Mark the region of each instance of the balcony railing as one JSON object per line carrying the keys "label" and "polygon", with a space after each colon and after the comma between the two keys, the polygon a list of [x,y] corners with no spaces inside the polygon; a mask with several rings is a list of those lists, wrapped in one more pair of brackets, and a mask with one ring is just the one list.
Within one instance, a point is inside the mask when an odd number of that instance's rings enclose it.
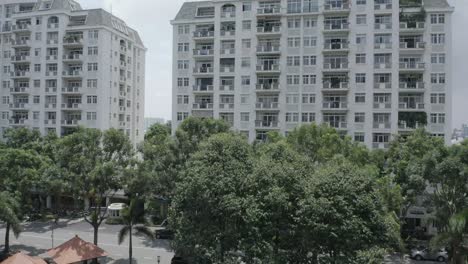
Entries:
{"label": "balcony railing", "polygon": [[392,49],[392,43],[374,43],[374,49]]}
{"label": "balcony railing", "polygon": [[398,124],[398,128],[401,130],[412,130],[421,128],[425,128],[427,126],[423,124],[417,122],[411,125],[408,125],[406,121],[399,121]]}
{"label": "balcony railing", "polygon": [[279,26],[273,26],[271,27],[257,27],[257,33],[262,34],[276,33],[280,33],[281,31],[281,27]]}
{"label": "balcony railing", "polygon": [[78,37],[69,37],[65,36],[63,40],[63,44],[66,45],[83,45],[83,39]]}
{"label": "balcony railing", "polygon": [[225,11],[221,13],[221,17],[224,18],[235,18],[236,16],[236,12],[234,11]]}
{"label": "balcony railing", "polygon": [[349,46],[348,42],[343,42],[341,43],[325,43],[324,45],[324,49],[327,50],[334,50],[332,51],[347,49],[349,48]]}
{"label": "balcony railing", "polygon": [[196,56],[210,56],[214,55],[214,50],[212,49],[194,49],[193,51],[193,55]]}
{"label": "balcony railing", "polygon": [[347,82],[342,82],[334,83],[326,81],[323,84],[323,88],[326,89],[349,89],[349,83]]}
{"label": "balcony railing", "polygon": [[259,120],[255,120],[255,126],[259,128],[278,128],[279,126],[279,122],[277,121],[273,121]]}
{"label": "balcony railing", "polygon": [[391,89],[392,85],[392,83],[390,82],[374,82],[374,89]]}
{"label": "balcony railing", "polygon": [[420,30],[424,30],[425,28],[425,22],[414,22],[412,23],[402,22],[399,24],[400,30],[405,31]]}
{"label": "balcony railing", "polygon": [[23,39],[19,39],[17,40],[12,40],[12,41],[11,45],[14,46],[30,46],[31,44],[30,40]]}
{"label": "balcony railing", "polygon": [[223,73],[233,73],[235,71],[235,67],[234,65],[226,66],[221,65],[220,68],[220,72]]}
{"label": "balcony railing", "polygon": [[409,43],[407,42],[400,42],[400,49],[424,49],[426,45],[426,43],[424,42]]}
{"label": "balcony railing", "polygon": [[28,87],[13,87],[11,88],[10,89],[10,93],[28,93],[30,92],[30,88]]}
{"label": "balcony railing", "polygon": [[389,3],[385,4],[374,4],[374,10],[391,10],[392,8],[392,3]]}
{"label": "balcony railing", "polygon": [[62,90],[63,93],[80,93],[81,91],[81,87],[63,87]]}
{"label": "balcony railing", "polygon": [[234,85],[220,85],[219,88],[220,91],[234,91]]}
{"label": "balcony railing", "polygon": [[220,109],[225,110],[233,110],[235,106],[234,103],[220,103],[219,106]]}
{"label": "balcony railing", "polygon": [[374,102],[373,107],[375,109],[391,109],[392,105],[391,102]]}
{"label": "balcony railing", "polygon": [[349,11],[350,9],[350,5],[348,3],[344,3],[340,5],[325,4],[324,7],[324,12],[328,12],[343,11]]}
{"label": "balcony railing", "polygon": [[10,103],[9,106],[12,109],[27,109],[29,107],[28,103]]}
{"label": "balcony railing", "polygon": [[234,30],[221,30],[220,33],[221,36],[234,36],[236,35],[236,31]]}
{"label": "balcony railing", "polygon": [[348,107],[348,103],[346,102],[339,102],[335,101],[333,102],[323,102],[323,108],[326,109],[347,109]]}
{"label": "balcony railing", "polygon": [[279,7],[264,7],[262,8],[258,8],[257,10],[257,14],[261,15],[264,14],[273,15],[277,15],[281,14],[281,8]]}
{"label": "balcony railing", "polygon": [[348,128],[347,123],[348,122],[344,122],[334,121],[332,122],[328,121],[330,122],[325,121],[324,123],[328,124],[330,127],[340,129],[346,129]]}
{"label": "balcony railing", "polygon": [[214,88],[214,86],[212,85],[194,85],[192,89],[193,89],[194,92],[213,92]]}
{"label": "balcony railing", "polygon": [[25,62],[30,60],[30,55],[14,55],[16,56],[12,56],[11,59],[14,62]]}
{"label": "balcony railing", "polygon": [[324,25],[324,30],[349,30],[349,23],[334,24],[328,23]]}
{"label": "balcony railing", "polygon": [[414,70],[425,70],[425,63],[421,62],[400,62],[399,64],[399,68],[401,69]]}
{"label": "balcony railing", "polygon": [[387,30],[392,29],[392,23],[376,23],[374,27],[377,30]]}
{"label": "balcony railing", "polygon": [[70,126],[70,125],[74,126],[78,125],[80,120],[76,119],[64,119],[66,120],[61,120],[61,124],[63,125],[67,125]]}
{"label": "balcony railing", "polygon": [[59,24],[57,23],[48,23],[47,26],[48,29],[57,29],[59,26]]}
{"label": "balcony railing", "polygon": [[13,77],[30,77],[30,71],[12,71],[14,72],[10,72],[10,76]]}
{"label": "balcony railing", "polygon": [[30,31],[31,29],[31,25],[29,24],[15,24],[17,25],[12,25],[12,30],[13,32],[18,31]]}
{"label": "balcony railing", "polygon": [[9,119],[9,124],[12,125],[27,125],[29,121],[28,119]]}
{"label": "balcony railing", "polygon": [[425,87],[425,83],[421,81],[419,82],[400,82],[399,84],[399,88],[402,89],[424,89]]}
{"label": "balcony railing", "polygon": [[278,109],[279,105],[279,104],[275,102],[270,103],[266,103],[258,102],[256,104],[256,108],[259,109],[263,109],[267,110]]}
{"label": "balcony railing", "polygon": [[80,70],[73,70],[69,71],[63,71],[62,73],[63,77],[77,77],[82,75],[82,71]]}
{"label": "balcony railing", "polygon": [[425,104],[423,103],[409,103],[401,102],[403,103],[399,103],[399,109],[412,109],[423,110],[425,108]]}
{"label": "balcony railing", "polygon": [[386,142],[373,142],[372,145],[374,149],[388,149],[390,145],[390,143]]}
{"label": "balcony railing", "polygon": [[385,63],[374,63],[374,69],[390,69],[392,67],[392,63],[391,62],[387,62]]}
{"label": "balcony railing", "polygon": [[275,53],[280,52],[280,46],[278,45],[259,45],[261,46],[257,46],[257,53]]}
{"label": "balcony railing", "polygon": [[214,36],[214,31],[196,31],[193,33],[193,37],[196,38],[213,38]]}
{"label": "balcony railing", "polygon": [[324,69],[327,70],[346,70],[350,67],[349,66],[348,62],[344,62],[340,63],[324,63]]}
{"label": "balcony railing", "polygon": [[279,83],[272,83],[270,84],[257,84],[256,86],[256,90],[259,91],[279,91]]}
{"label": "balcony railing", "polygon": [[213,103],[194,103],[192,107],[193,109],[200,110],[204,110],[204,109],[208,110],[212,110],[213,108]]}
{"label": "balcony railing", "polygon": [[61,105],[62,109],[79,109],[81,108],[81,104],[79,103],[64,103]]}
{"label": "balcony railing", "polygon": [[256,70],[260,72],[275,72],[280,71],[280,65],[278,64],[272,64],[270,65],[258,65],[256,66]]}
{"label": "balcony railing", "polygon": [[47,120],[48,119],[44,120],[44,124],[47,125],[56,125],[57,121],[56,119],[51,119]]}
{"label": "balcony railing", "polygon": [[234,55],[235,53],[235,49],[233,48],[228,48],[226,49],[221,49],[221,55]]}
{"label": "balcony railing", "polygon": [[70,54],[68,55],[63,55],[63,60],[80,60],[84,57],[83,56],[82,54]]}
{"label": "balcony railing", "polygon": [[213,73],[213,67],[196,67],[193,69],[193,73],[200,74],[206,74]]}
{"label": "balcony railing", "polygon": [[373,124],[373,128],[376,129],[391,129],[391,123],[389,122],[374,122]]}

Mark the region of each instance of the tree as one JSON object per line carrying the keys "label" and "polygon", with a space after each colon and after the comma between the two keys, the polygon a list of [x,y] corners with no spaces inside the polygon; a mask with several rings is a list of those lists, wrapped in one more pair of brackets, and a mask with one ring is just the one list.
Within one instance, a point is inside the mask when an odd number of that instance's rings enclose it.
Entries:
{"label": "tree", "polygon": [[89,207],[85,209],[90,210],[90,215],[85,217],[85,221],[89,223],[93,228],[94,232],[94,244],[98,245],[98,234],[99,228],[106,217],[107,205],[103,205],[108,197],[112,197],[116,191],[122,188],[122,172],[128,166],[133,154],[132,146],[127,136],[120,131],[113,129],[108,130],[103,133],[97,130],[80,128],[78,131],[61,139],[59,143],[59,148],[57,152],[57,158],[62,175],[71,183],[74,190],[75,200],[82,199],[89,201]]}
{"label": "tree", "polygon": [[122,229],[118,232],[118,242],[120,246],[127,236],[129,239],[129,264],[132,264],[133,258],[133,245],[132,238],[133,234],[138,235],[142,235],[150,239],[154,238],[152,231],[147,227],[141,224],[145,223],[144,213],[144,209],[140,206],[138,206],[138,201],[134,198],[130,203],[129,207],[123,209],[121,213],[123,221],[123,225]]}
{"label": "tree", "polygon": [[169,221],[176,231],[174,243],[175,250],[194,257],[196,263],[225,263],[240,249],[239,244],[247,226],[245,219],[249,214],[246,210],[247,205],[253,201],[245,197],[247,189],[246,178],[252,172],[251,147],[242,136],[227,133],[212,136],[206,141],[200,144],[199,151],[193,154],[189,161],[181,179],[177,184],[175,195],[172,204]]}
{"label": "tree", "polygon": [[9,235],[11,230],[16,237],[18,237],[21,231],[21,224],[20,220],[18,216],[20,210],[20,206],[18,202],[6,192],[0,192],[0,221],[5,222],[6,224],[6,228],[4,244],[4,254],[8,254],[10,250],[10,244]]}

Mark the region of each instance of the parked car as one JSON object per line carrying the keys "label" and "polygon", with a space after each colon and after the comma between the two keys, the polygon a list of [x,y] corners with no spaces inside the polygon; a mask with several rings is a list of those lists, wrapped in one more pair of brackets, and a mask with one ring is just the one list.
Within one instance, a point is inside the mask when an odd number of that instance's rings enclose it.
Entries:
{"label": "parked car", "polygon": [[181,257],[177,256],[174,256],[171,261],[171,264],[188,264],[188,262]]}
{"label": "parked car", "polygon": [[173,239],[174,235],[174,233],[171,229],[167,228],[160,228],[155,231],[155,237],[158,239]]}
{"label": "parked car", "polygon": [[416,260],[436,260],[440,262],[445,262],[448,258],[448,252],[444,249],[437,250],[433,250],[425,248],[421,248],[417,249],[412,249],[410,257]]}

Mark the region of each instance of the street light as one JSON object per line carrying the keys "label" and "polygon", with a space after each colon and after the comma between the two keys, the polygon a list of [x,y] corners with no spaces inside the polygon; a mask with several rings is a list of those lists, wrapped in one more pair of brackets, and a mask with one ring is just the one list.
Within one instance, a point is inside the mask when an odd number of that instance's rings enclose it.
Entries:
{"label": "street light", "polygon": [[160,264],[161,257],[159,256],[157,256],[157,263]]}

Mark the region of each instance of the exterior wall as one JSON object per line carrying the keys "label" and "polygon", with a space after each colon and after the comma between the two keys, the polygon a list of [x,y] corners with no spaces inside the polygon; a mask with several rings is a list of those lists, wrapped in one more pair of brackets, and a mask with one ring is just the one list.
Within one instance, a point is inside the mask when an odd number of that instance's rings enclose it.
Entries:
{"label": "exterior wall", "polygon": [[[400,112],[427,114],[427,129],[435,135],[443,136],[448,144],[451,136],[451,36],[451,18],[452,8],[435,8],[425,5],[426,17],[423,28],[400,29],[400,7],[397,1],[388,1],[391,5],[378,4],[368,0],[365,5],[357,5],[355,0],[346,8],[335,10],[325,10],[329,2],[325,0],[317,0],[317,9],[312,12],[290,13],[287,7],[291,0],[271,1],[253,0],[251,11],[243,11],[244,1],[216,1],[195,3],[186,3],[177,18],[173,22],[173,132],[185,117],[191,115],[221,118],[227,114],[233,114],[234,118],[229,121],[235,129],[249,136],[249,140],[262,139],[261,132],[275,130],[285,134],[304,122],[301,115],[305,113],[314,113],[316,123],[325,122],[338,129],[340,133],[349,135],[354,138],[359,134],[364,133],[364,143],[371,148],[386,148],[390,139],[394,135],[407,133],[422,125],[407,125],[398,118]],[[280,55],[274,55],[279,61],[279,71],[259,72],[255,68],[266,55],[257,52],[257,47],[262,39],[268,38],[278,39],[280,44]],[[273,110],[276,122],[267,121],[255,122],[266,111],[257,107],[259,98],[271,94],[277,97],[278,105]],[[347,75],[348,88],[332,90],[325,87],[323,76],[335,73],[341,73]],[[279,33],[267,35],[257,33],[257,22],[276,19],[280,20],[281,28]],[[419,89],[400,89],[400,74],[420,74],[422,83]],[[275,91],[260,91],[256,85],[260,76],[275,76],[279,78],[279,89]],[[331,70],[325,68],[325,57],[346,55],[349,65],[344,69]],[[400,36],[421,36],[424,47],[416,49],[400,49]],[[325,28],[326,20],[333,17],[347,17],[350,29],[330,31]],[[349,47],[339,50],[325,50],[326,39],[332,36],[341,36],[346,39]],[[197,27],[206,24],[213,24],[215,28],[213,38],[193,38]],[[420,69],[400,69],[400,59],[419,58],[425,67]],[[213,89],[209,91],[193,91],[197,78],[213,78]],[[261,3],[280,2],[280,14],[259,14]],[[201,74],[192,72],[199,61],[211,61],[214,73]],[[204,56],[194,56],[193,50],[202,43],[211,43],[213,47],[212,55]],[[343,105],[337,109],[330,107],[324,97],[333,95],[345,98]],[[381,15],[391,15],[391,28],[377,27],[375,23],[375,17]],[[215,16],[201,18],[194,15],[198,7],[214,7]],[[235,59],[235,71],[225,73],[221,68],[220,61],[226,58]],[[225,40],[235,41],[235,53],[230,55],[223,54],[221,44]],[[221,35],[221,24],[228,22],[235,22],[235,35]],[[213,97],[210,105],[205,109],[197,109],[196,99],[204,95]],[[233,90],[222,90],[219,83],[223,77],[235,77]],[[375,74],[391,74],[391,86],[376,84]],[[389,69],[377,63],[374,58],[380,54],[391,54]],[[374,38],[380,34],[390,34],[390,46],[376,45]],[[446,84],[431,84],[431,73],[445,73]],[[375,95],[387,93],[391,99],[387,108],[377,108],[386,105],[376,102]],[[445,53],[445,64],[431,64],[432,53]],[[445,34],[445,44],[439,45],[431,44],[431,34]],[[431,14],[445,14],[445,23],[438,25],[431,24]],[[431,97],[433,93],[445,94],[445,103],[431,104]],[[227,95],[234,95],[234,106],[220,105],[220,98]],[[235,5],[234,16],[223,17],[221,9],[227,5]],[[287,56],[300,56],[300,66],[287,66]],[[316,66],[303,66],[303,56],[316,56]],[[445,114],[445,121],[440,124],[431,123],[431,114]],[[316,37],[316,47],[303,47],[304,37]],[[390,114],[389,122],[374,122],[374,114]],[[325,121],[325,115],[345,115],[344,120],[337,122]],[[303,84],[303,75],[316,75],[316,83],[312,85]],[[300,38],[301,44],[299,48],[288,47],[288,38]],[[287,83],[287,75],[300,75],[300,83],[292,85]],[[288,19],[300,19],[300,28],[288,28]],[[315,94],[315,103],[303,103],[303,94]],[[356,64],[356,54],[366,54],[366,63]],[[355,113],[365,113],[365,122],[355,123]],[[178,52],[179,43],[189,43],[189,52]],[[309,18],[315,19],[317,23],[315,27],[305,28],[305,21]],[[178,78],[189,78],[189,86],[178,87]],[[366,83],[356,83],[356,74],[364,73],[366,78]],[[188,69],[178,69],[178,61],[188,60],[189,64]],[[357,15],[366,15],[366,23],[357,25]],[[189,103],[178,103],[178,96],[189,96]],[[365,95],[365,102],[355,102],[356,93]],[[418,13],[421,8],[404,8],[406,13]],[[251,41],[251,49],[243,48],[242,41],[247,39]],[[250,76],[250,85],[242,85],[242,76]],[[244,21],[251,21],[251,30],[242,29]],[[357,44],[356,39],[358,35],[366,37],[365,43]],[[241,121],[241,113],[249,113],[249,121]],[[298,119],[286,120],[287,113],[298,115]],[[241,62],[249,57],[250,67],[242,67]],[[179,28],[189,26],[189,32],[179,33]],[[409,104],[417,109],[404,109]],[[416,97],[419,103],[413,103]],[[242,97],[248,101],[241,102]],[[409,103],[403,104],[406,99]]]}
{"label": "exterior wall", "polygon": [[[144,108],[145,48],[123,32],[102,24],[90,25],[70,25],[70,17],[88,16],[97,10],[32,10],[31,12],[15,13],[6,18],[6,5],[13,1],[1,1],[0,8],[1,41],[0,48],[2,54],[0,63],[1,71],[0,75],[1,81],[0,98],[9,97],[9,103],[14,103],[17,96],[28,97],[28,103],[18,109],[7,103],[0,102],[0,126],[3,130],[9,127],[27,127],[39,130],[43,135],[53,131],[59,136],[67,134],[72,129],[81,126],[105,130],[114,127],[125,132],[135,145],[143,139],[144,121]],[[20,32],[6,27],[8,21],[13,25],[24,20],[30,21],[29,30]],[[65,37],[72,33],[82,33],[82,42],[71,45],[66,43]],[[9,75],[18,67],[30,67],[30,73],[19,78]],[[29,37],[29,43],[20,48],[7,40],[21,37]],[[82,69],[80,75],[69,77],[67,73],[72,65],[81,65]],[[18,63],[11,58],[21,51],[29,53],[27,60]],[[67,108],[68,99],[73,96],[81,98],[81,104],[74,106],[72,110]],[[29,88],[22,90],[15,89],[15,82],[29,82]],[[78,50],[82,51],[82,55],[72,60],[65,57]],[[57,80],[57,86],[53,89],[46,87],[47,80]],[[70,82],[82,82],[78,89],[68,89]],[[57,42],[48,40],[48,34],[58,32]],[[88,63],[97,63],[98,71],[88,71]],[[48,24],[50,17],[57,17],[59,21],[58,26]],[[45,99],[49,96],[56,96],[56,104],[48,104]],[[57,71],[47,73],[49,64],[57,64]],[[52,48],[57,48],[57,56],[48,56],[47,51]],[[14,1],[13,7],[16,12],[20,3],[36,1]],[[88,87],[88,80],[97,80],[97,87]],[[97,47],[97,54],[88,54],[89,47]],[[98,32],[98,39],[90,39],[90,33],[94,31]],[[97,102],[88,102],[88,96],[97,96]],[[18,118],[17,111],[22,111],[28,115]],[[49,112],[57,113],[55,119],[48,117]],[[34,81],[40,80],[40,86],[35,88]],[[35,72],[34,65],[40,65],[40,71]],[[119,106],[119,100],[124,100],[123,108]],[[39,102],[34,101],[34,96],[39,96]],[[36,22],[37,18],[42,21],[39,26]],[[121,70],[125,78],[120,80]],[[40,39],[36,39],[36,34],[41,34]],[[121,54],[125,64],[120,62]],[[72,112],[78,116],[69,117]],[[95,112],[96,118],[91,117]],[[119,90],[122,84],[123,90]]]}

